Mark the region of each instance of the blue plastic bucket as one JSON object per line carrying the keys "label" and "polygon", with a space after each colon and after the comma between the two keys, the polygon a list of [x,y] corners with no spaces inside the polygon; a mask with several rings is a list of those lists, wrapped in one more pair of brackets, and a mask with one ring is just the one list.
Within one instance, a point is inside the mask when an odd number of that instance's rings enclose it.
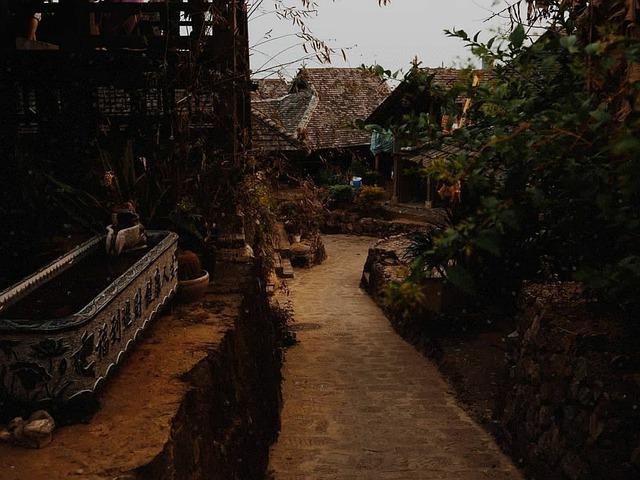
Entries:
{"label": "blue plastic bucket", "polygon": [[363,178],[354,176],[353,178],[352,176],[351,184],[353,187],[358,188],[362,187],[362,179]]}

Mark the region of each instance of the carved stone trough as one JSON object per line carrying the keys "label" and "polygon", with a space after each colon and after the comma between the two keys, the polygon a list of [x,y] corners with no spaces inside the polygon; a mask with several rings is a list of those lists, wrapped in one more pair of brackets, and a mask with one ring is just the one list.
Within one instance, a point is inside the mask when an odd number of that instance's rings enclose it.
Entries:
{"label": "carved stone trough", "polygon": [[[139,335],[175,292],[177,287],[177,267],[176,258],[177,234],[165,231],[148,231],[149,247],[119,261],[119,271],[114,267],[115,263],[104,252],[105,236],[94,237],[25,279],[0,293],[0,401],[24,403],[32,405],[61,404],[86,397],[92,398],[94,392],[109,376],[128,350],[134,346]],[[89,294],[88,301],[80,299],[79,307],[68,307],[75,304],[70,300],[66,305],[64,297],[74,294],[59,282],[78,274],[80,284],[90,283],[90,273],[104,268],[104,264],[113,276],[113,280],[106,276],[107,287]],[[44,293],[47,289],[55,291],[55,295],[47,297]]]}

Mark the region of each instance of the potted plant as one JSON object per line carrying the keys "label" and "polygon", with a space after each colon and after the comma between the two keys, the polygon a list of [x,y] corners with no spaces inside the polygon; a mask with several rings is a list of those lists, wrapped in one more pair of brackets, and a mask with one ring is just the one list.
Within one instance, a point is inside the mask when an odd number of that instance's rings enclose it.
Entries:
{"label": "potted plant", "polygon": [[178,273],[178,289],[177,294],[178,300],[184,303],[189,303],[197,301],[201,299],[208,289],[210,277],[208,272],[202,268],[201,262],[199,258],[193,251],[187,250],[182,250],[177,253]]}
{"label": "potted plant", "polygon": [[322,214],[322,203],[310,192],[303,197],[282,202],[279,207],[279,218],[283,222],[285,230],[291,237],[292,243],[298,243],[303,238],[312,238],[318,230]]}

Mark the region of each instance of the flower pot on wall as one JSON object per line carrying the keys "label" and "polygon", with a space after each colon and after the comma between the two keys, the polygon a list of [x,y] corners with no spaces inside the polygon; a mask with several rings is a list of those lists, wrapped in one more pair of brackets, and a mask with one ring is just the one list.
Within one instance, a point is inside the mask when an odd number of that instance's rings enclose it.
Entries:
{"label": "flower pot on wall", "polygon": [[203,298],[209,286],[209,282],[210,278],[209,273],[205,270],[201,270],[201,275],[195,278],[186,280],[179,280],[178,282],[177,299],[183,303],[190,303],[195,302]]}
{"label": "flower pot on wall", "polygon": [[201,261],[197,254],[189,250],[179,250],[176,255],[178,266],[178,284],[177,299],[184,303],[196,302],[202,298],[208,289],[210,278],[209,272],[202,267]]}

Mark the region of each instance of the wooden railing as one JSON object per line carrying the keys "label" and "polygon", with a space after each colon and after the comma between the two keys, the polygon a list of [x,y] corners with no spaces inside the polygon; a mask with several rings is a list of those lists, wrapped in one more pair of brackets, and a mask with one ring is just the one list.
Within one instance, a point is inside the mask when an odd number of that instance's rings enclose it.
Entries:
{"label": "wooden railing", "polygon": [[[161,50],[166,49],[191,49],[197,43],[208,46],[229,44],[233,33],[233,18],[224,8],[228,2],[208,2],[197,0],[181,2],[124,3],[102,2],[94,3],[83,0],[64,0],[59,3],[45,3],[42,8],[43,21],[54,25],[45,30],[45,36],[38,35],[39,40],[59,46],[61,50],[78,52],[99,49],[116,49],[121,48]],[[130,34],[111,35],[99,32],[95,27],[99,27],[101,21],[106,21],[107,16],[125,19],[133,17],[137,18],[137,24]]]}
{"label": "wooden railing", "polygon": [[[229,124],[236,115],[233,111],[233,103],[241,100],[248,73],[248,53],[244,48],[246,37],[246,24],[238,26],[234,0],[137,3],[88,2],[84,0],[62,0],[61,3],[48,3],[43,6],[44,21],[55,18],[57,28],[38,35],[38,39],[59,46],[59,50],[17,50],[3,56],[0,73],[0,135],[45,133],[58,131],[63,125],[90,130],[135,124],[151,128],[189,115],[190,127],[206,126],[216,123]],[[140,19],[130,35],[95,34],[92,25],[106,14],[117,15],[123,18],[134,15]]]}

